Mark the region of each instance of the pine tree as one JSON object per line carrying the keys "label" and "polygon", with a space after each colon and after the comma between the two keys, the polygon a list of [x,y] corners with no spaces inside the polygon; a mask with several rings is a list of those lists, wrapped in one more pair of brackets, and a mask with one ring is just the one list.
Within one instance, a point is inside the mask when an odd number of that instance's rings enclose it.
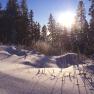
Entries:
{"label": "pine tree", "polygon": [[34,11],[30,10],[29,17],[29,30],[31,34],[33,33],[34,29],[34,23],[35,23],[33,19],[33,12]]}
{"label": "pine tree", "polygon": [[29,40],[32,47],[33,43],[32,45],[33,42],[33,38],[34,30],[34,25],[35,23],[33,19],[33,15],[34,15],[32,10],[30,10],[28,19],[29,23],[29,27],[28,25],[29,29],[29,31],[30,35],[29,33],[30,39]]}
{"label": "pine tree", "polygon": [[32,10],[30,10],[29,18],[30,20],[30,24],[32,25],[34,21],[33,22],[33,18],[34,14]]}
{"label": "pine tree", "polygon": [[50,15],[48,25],[48,29],[50,33],[51,41],[52,46],[54,46],[55,35],[56,29],[55,30],[56,24],[55,20],[52,15],[51,13]]}
{"label": "pine tree", "polygon": [[2,9],[1,11],[2,6],[0,2],[0,42],[2,42]]}
{"label": "pine tree", "polygon": [[2,4],[0,2],[0,11],[2,8]]}
{"label": "pine tree", "polygon": [[91,7],[89,9],[89,14],[91,17],[90,24],[90,28],[92,32],[94,29],[94,0],[89,0],[91,3]]}
{"label": "pine tree", "polygon": [[22,29],[20,33],[23,46],[24,45],[26,45],[28,40],[29,34],[29,25],[28,14],[28,10],[26,2],[28,0],[22,0],[21,5],[21,14],[22,12],[21,21],[21,29]]}
{"label": "pine tree", "polygon": [[91,4],[90,8],[89,9],[89,14],[91,17],[90,21],[90,25],[89,38],[89,45],[88,50],[89,48],[89,54],[93,54],[94,52],[94,0],[89,0]]}
{"label": "pine tree", "polygon": [[13,18],[17,16],[18,12],[18,5],[17,0],[8,0],[7,7],[6,6],[7,15]]}
{"label": "pine tree", "polygon": [[15,42],[16,40],[16,36],[17,32],[16,27],[16,19],[18,15],[18,4],[17,0],[8,0],[8,2],[6,8],[6,18],[5,16],[6,21],[6,25],[7,31],[6,32],[7,38],[7,42],[12,43],[10,42]]}
{"label": "pine tree", "polygon": [[80,0],[78,6],[76,18],[77,22],[76,20],[77,23],[75,23],[79,26],[78,30],[79,28],[82,32],[86,19],[85,12],[85,9],[84,4],[82,0]]}
{"label": "pine tree", "polygon": [[63,48],[62,46],[63,50],[63,51],[67,52],[71,50],[70,38],[69,35],[68,30],[65,26],[63,30],[62,38]]}
{"label": "pine tree", "polygon": [[27,3],[26,5],[27,0],[22,0],[21,6],[22,14],[23,15],[26,17],[28,16],[28,12]]}
{"label": "pine tree", "polygon": [[[87,28],[89,28],[88,23],[86,19],[85,10],[84,4],[82,0],[80,0],[78,5],[76,18],[75,23],[76,24],[75,27],[74,31],[75,29],[75,34],[74,34],[76,37],[75,36],[76,40],[75,38],[76,42],[75,41],[76,45],[77,50],[78,50],[78,48],[81,53],[85,53],[85,48],[86,44],[88,41],[87,37],[88,39],[88,33],[89,29]],[[85,41],[86,39],[86,43]]]}
{"label": "pine tree", "polygon": [[42,40],[45,41],[46,41],[47,32],[47,28],[45,24],[42,28],[42,32],[41,30],[42,34]]}
{"label": "pine tree", "polygon": [[39,41],[40,37],[40,29],[41,27],[39,23],[36,23],[36,27],[37,25],[36,30],[36,36],[35,40],[38,41]]}

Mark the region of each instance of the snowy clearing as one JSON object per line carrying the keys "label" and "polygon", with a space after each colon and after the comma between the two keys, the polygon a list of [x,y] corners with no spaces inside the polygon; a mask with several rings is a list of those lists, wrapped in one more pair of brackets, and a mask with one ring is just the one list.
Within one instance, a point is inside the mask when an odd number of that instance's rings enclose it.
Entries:
{"label": "snowy clearing", "polygon": [[[65,61],[68,62],[68,66],[66,67],[60,68],[57,63],[63,61],[61,62],[65,62],[64,58],[66,57],[62,56],[58,56],[50,57],[43,55],[36,53],[38,52],[33,51],[19,50],[19,51],[14,47],[3,47],[3,45],[0,49],[0,94],[94,94],[94,66],[91,62],[91,60],[86,60],[86,62],[90,62],[91,63],[81,64],[80,64],[78,68],[75,64],[71,65],[69,61]],[[25,53],[27,53],[27,55],[25,58]],[[70,58],[71,62],[74,62],[71,60]],[[70,54],[67,55],[70,56]],[[70,59],[66,59],[68,60]]]}

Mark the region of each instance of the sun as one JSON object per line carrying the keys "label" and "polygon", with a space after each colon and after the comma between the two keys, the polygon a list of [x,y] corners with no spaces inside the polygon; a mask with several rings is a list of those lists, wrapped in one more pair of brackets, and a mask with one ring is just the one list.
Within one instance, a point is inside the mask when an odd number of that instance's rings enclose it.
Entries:
{"label": "sun", "polygon": [[65,12],[63,12],[58,14],[57,18],[57,22],[61,24],[62,25],[67,28],[71,28],[75,20],[75,14],[73,12],[69,11]]}

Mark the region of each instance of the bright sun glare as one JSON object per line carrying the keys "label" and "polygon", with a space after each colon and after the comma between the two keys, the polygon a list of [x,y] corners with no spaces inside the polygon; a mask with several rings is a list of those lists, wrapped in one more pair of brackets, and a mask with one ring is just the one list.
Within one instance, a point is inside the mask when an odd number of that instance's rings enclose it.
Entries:
{"label": "bright sun glare", "polygon": [[67,12],[63,12],[58,14],[57,21],[59,23],[67,28],[71,28],[73,23],[74,23],[75,18],[74,20],[74,18],[75,16],[73,12],[69,11]]}

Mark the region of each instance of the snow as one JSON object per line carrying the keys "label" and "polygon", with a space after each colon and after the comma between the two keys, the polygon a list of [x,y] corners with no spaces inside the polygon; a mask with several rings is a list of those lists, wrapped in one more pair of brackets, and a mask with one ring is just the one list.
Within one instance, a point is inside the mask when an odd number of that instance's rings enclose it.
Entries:
{"label": "snow", "polygon": [[[77,61],[78,59],[78,57],[76,53],[68,53],[64,55],[60,56],[53,56],[53,57],[42,55],[35,51],[29,51],[22,49],[16,49],[16,47],[3,46],[1,47],[0,48],[0,94],[94,94],[94,89],[93,84],[94,82],[91,83],[90,79],[85,78],[84,73],[83,73],[79,75],[80,72],[75,64],[76,64],[81,61]],[[88,70],[92,70],[93,65],[92,65],[90,60],[87,61],[90,62],[90,63],[88,67],[84,64],[83,64],[87,70],[87,76],[94,75]],[[57,63],[61,63],[63,65],[65,62],[65,60],[69,60],[66,62],[69,64],[66,68],[64,67],[60,68]],[[82,64],[78,63],[80,64],[79,66],[82,71],[83,69],[81,68],[83,68]],[[92,76],[92,81],[94,81],[94,76]],[[27,55],[25,59],[25,54],[22,53],[26,53]],[[20,54],[17,53],[21,52],[20,53]],[[68,58],[71,57],[71,59]],[[74,65],[73,63],[74,61]]]}

